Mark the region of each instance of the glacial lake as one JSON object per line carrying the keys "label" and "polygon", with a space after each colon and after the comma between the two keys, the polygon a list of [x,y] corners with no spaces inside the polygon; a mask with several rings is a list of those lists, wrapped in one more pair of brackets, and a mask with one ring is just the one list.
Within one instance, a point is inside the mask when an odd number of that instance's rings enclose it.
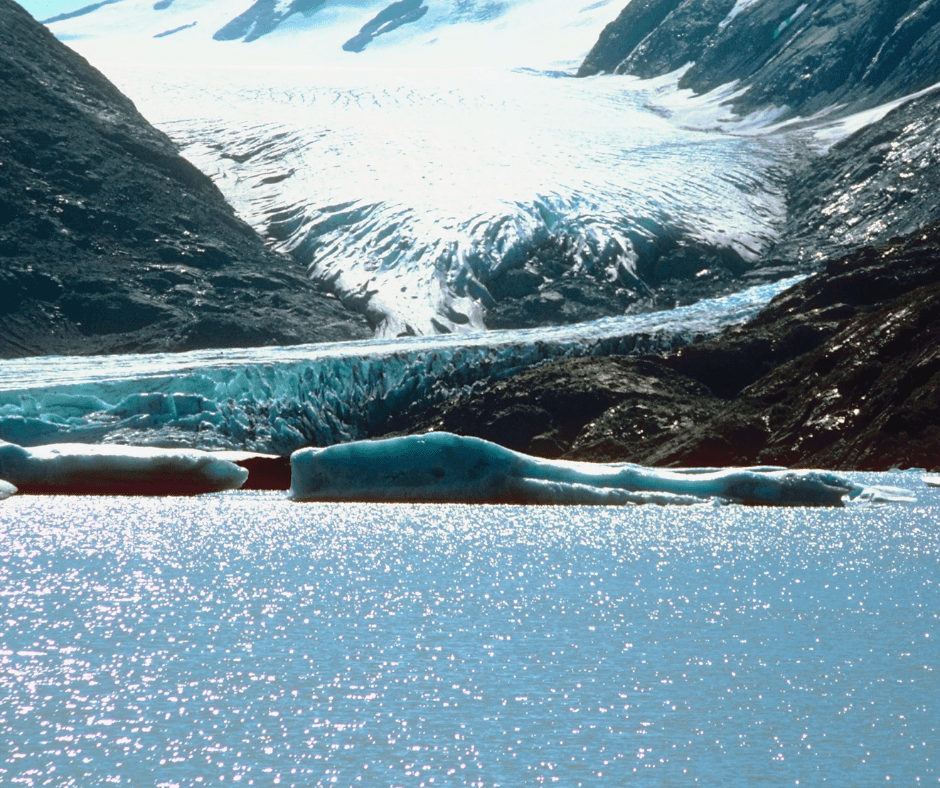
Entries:
{"label": "glacial lake", "polygon": [[278,493],[241,492],[194,498],[13,497],[0,506],[0,783],[29,786],[537,786],[853,786],[937,784],[940,779],[940,491],[925,487],[918,472],[861,477],[913,490],[918,502],[835,510],[726,507],[497,507],[293,504]]}

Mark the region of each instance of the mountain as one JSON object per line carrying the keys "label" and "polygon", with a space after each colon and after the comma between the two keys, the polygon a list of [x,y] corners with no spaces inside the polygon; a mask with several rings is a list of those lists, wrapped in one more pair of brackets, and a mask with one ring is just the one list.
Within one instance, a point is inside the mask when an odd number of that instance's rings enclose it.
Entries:
{"label": "mountain", "polygon": [[[717,337],[662,355],[629,358],[607,357],[557,361],[528,370],[427,410],[414,429],[439,429],[496,440],[514,449],[550,457],[672,465],[777,465],[875,470],[897,467],[940,468],[936,453],[940,432],[940,226],[935,192],[926,189],[935,175],[933,122],[940,102],[940,90],[907,103],[834,147],[810,169],[813,200],[799,205],[792,223],[806,230],[792,241],[799,246],[814,233],[830,242],[822,247],[822,270],[775,298],[756,318]],[[890,179],[921,166],[910,188],[912,212],[882,213],[883,225],[863,226],[854,244],[839,236],[839,228],[853,229],[851,206],[879,196],[875,187],[859,188],[857,174]],[[884,150],[893,151],[903,163],[894,167]],[[919,145],[903,145],[906,135],[918,136]],[[844,215],[830,209],[832,205],[847,207]],[[843,244],[852,250],[835,253]]]}
{"label": "mountain", "polygon": [[[935,4],[873,4],[819,3],[812,8],[768,0],[745,3],[633,1],[602,35],[579,71],[584,76],[604,70],[650,78],[686,65],[678,86],[708,90],[730,80],[740,80],[728,101],[737,112],[781,110],[777,118],[828,108],[834,116],[891,101],[852,119],[856,132],[843,137],[841,122],[811,126],[822,150],[805,158],[788,176],[786,224],[763,264],[806,265],[819,272],[774,300],[758,317],[717,337],[664,355],[629,358],[612,357],[554,361],[429,408],[413,429],[438,429],[497,440],[511,448],[550,457],[679,465],[773,464],[878,470],[893,467],[939,468],[935,451],[940,432],[940,213],[937,135],[940,89],[929,87],[938,81]],[[824,88],[819,80],[838,71],[842,77]],[[791,80],[800,67],[810,78]],[[827,144],[827,128],[837,132]]]}
{"label": "mountain", "polygon": [[172,140],[146,122],[132,103],[102,75],[10,0],[0,0],[0,268],[0,356],[146,351],[281,344],[357,338],[369,334],[364,320],[315,287],[295,260],[269,250],[262,239],[236,215],[212,182],[179,154]]}
{"label": "mountain", "polygon": [[124,0],[50,22],[51,30],[103,69],[220,189],[242,217],[278,249],[292,255],[322,287],[365,316],[380,337],[559,325],[686,303],[791,273],[795,268],[763,267],[759,260],[779,238],[786,173],[808,142],[785,135],[747,135],[715,119],[725,111],[682,98],[670,85],[624,87],[624,79],[574,80],[574,71],[616,6],[616,0],[442,0],[433,3],[338,0],[305,4],[261,0],[241,9],[221,0],[166,4]]}
{"label": "mountain", "polygon": [[910,94],[940,82],[940,3],[935,0],[819,0],[810,3],[799,0],[633,0],[604,30],[578,70],[579,77],[609,72],[651,78],[685,68],[678,85],[701,94],[734,82],[739,93],[729,102],[737,113],[777,110],[785,117],[806,116],[838,107],[840,111],[878,105]]}

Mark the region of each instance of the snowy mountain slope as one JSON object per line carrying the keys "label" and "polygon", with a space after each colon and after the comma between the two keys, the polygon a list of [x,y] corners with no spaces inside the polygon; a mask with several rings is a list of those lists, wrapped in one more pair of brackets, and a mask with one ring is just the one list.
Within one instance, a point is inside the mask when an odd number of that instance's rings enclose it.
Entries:
{"label": "snowy mountain slope", "polygon": [[212,181],[181,157],[170,139],[149,124],[107,79],[9,0],[0,2],[0,356],[175,350],[227,346],[245,346],[359,338],[368,332],[365,321],[316,289],[293,259],[273,253],[249,226],[238,220]]}
{"label": "snowy mountain slope", "polygon": [[[51,25],[52,30],[106,69],[149,117],[172,136],[253,226],[308,267],[312,277],[364,314],[382,336],[570,323],[639,308],[654,301],[666,305],[735,289],[776,237],[782,214],[782,184],[799,142],[788,138],[733,135],[716,129],[714,108],[694,120],[681,109],[657,107],[659,97],[676,93],[669,82],[624,88],[622,80],[574,81],[548,69],[574,68],[612,10],[607,2],[585,6],[578,0],[427,3],[427,12],[404,25],[382,2],[328,2],[315,7],[260,2],[235,26],[229,2],[179,0],[168,6],[125,0]],[[365,28],[378,35],[356,53],[342,47]],[[218,30],[244,31],[239,40],[218,40]],[[180,33],[153,38],[176,27]]]}
{"label": "snowy mountain slope", "polygon": [[701,93],[736,80],[742,89],[732,104],[741,113],[771,107],[784,109],[789,114],[809,115],[839,105],[872,106],[908,95],[940,82],[940,2],[933,0],[668,0],[632,0],[605,29],[579,69],[580,77],[608,71],[650,78],[687,66],[679,85]]}
{"label": "snowy mountain slope", "polygon": [[[506,65],[542,68],[576,65],[591,46],[604,23],[617,6],[617,0],[603,0],[590,4],[572,0],[424,0],[257,0],[235,5],[227,0],[120,0],[114,3],[95,4],[92,11],[75,16],[60,13],[47,20],[53,32],[96,61],[114,57],[168,64],[170,56],[183,62],[209,61],[218,64],[263,66],[312,64],[351,67],[387,65],[391,58],[398,63],[439,67],[447,65]],[[24,4],[39,18],[44,18],[41,0]]]}

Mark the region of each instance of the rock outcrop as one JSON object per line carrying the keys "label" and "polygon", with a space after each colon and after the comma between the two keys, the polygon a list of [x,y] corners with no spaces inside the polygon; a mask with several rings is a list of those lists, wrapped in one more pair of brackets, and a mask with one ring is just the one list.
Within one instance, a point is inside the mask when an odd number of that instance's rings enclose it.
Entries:
{"label": "rock outcrop", "polygon": [[815,268],[819,263],[866,245],[885,243],[894,237],[904,236],[940,220],[940,90],[933,90],[900,106],[878,122],[866,127],[834,146],[824,156],[807,161],[790,180],[788,187],[788,214],[782,242],[771,252],[775,257]]}
{"label": "rock outcrop", "polygon": [[338,340],[371,336],[366,321],[317,289],[294,260],[272,252],[249,226],[237,218],[214,184],[181,156],[169,138],[152,127],[108,80],[10,0],[0,0],[0,253],[0,356],[181,350]]}
{"label": "rock outcrop", "polygon": [[660,76],[687,66],[679,85],[700,93],[737,81],[743,93],[731,102],[739,114],[769,108],[786,108],[786,114],[806,116],[837,104],[858,109],[898,98],[940,82],[940,2],[936,0],[823,0],[811,4],[798,0],[760,0],[747,4],[732,0],[633,0],[604,31],[578,71],[580,77],[601,73],[624,73],[646,78]]}
{"label": "rock outcrop", "polygon": [[717,466],[764,464],[873,470],[904,466],[940,469],[940,225],[936,225],[882,245],[866,247],[831,262],[820,272],[775,299],[755,320],[715,338],[663,357],[574,359],[550,363],[499,382],[469,398],[457,399],[426,415],[418,430],[438,429],[497,440],[510,448],[542,456],[603,461],[628,461],[654,465]]}

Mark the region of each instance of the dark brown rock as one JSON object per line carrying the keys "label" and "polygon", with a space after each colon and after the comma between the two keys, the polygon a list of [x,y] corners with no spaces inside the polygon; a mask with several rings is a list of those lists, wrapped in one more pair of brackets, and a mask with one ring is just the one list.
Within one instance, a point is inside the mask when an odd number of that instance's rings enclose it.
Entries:
{"label": "dark brown rock", "polygon": [[[629,456],[655,435],[661,439],[707,418],[722,403],[697,382],[674,372],[658,359],[614,356],[567,359],[547,363],[493,384],[469,397],[461,397],[425,414],[409,432],[444,431],[483,438],[515,450],[550,458],[564,457],[603,460]],[[630,430],[620,430],[620,423],[629,422]]]}
{"label": "dark brown rock", "polygon": [[448,402],[426,414],[413,431],[443,430],[485,438],[520,451],[540,456],[599,461],[627,461],[650,465],[733,466],[762,464],[872,470],[900,467],[940,468],[940,223],[879,247],[867,247],[829,263],[825,270],[780,295],[752,322],[662,357],[570,359],[546,364],[493,384],[477,394]]}

